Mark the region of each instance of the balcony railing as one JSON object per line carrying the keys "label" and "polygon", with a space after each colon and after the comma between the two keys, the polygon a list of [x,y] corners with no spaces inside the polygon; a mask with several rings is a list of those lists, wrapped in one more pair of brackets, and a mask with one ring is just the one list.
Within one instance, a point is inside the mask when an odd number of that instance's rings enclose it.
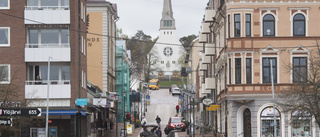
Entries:
{"label": "balcony railing", "polygon": [[66,43],[67,44],[57,43],[54,43],[50,44],[25,44],[25,48],[70,48],[70,44]]}
{"label": "balcony railing", "polygon": [[[27,81],[26,80],[25,85],[47,85],[48,83],[48,81],[46,80],[36,80],[32,81]],[[50,85],[70,85],[70,80],[50,80],[49,83],[50,81]]]}
{"label": "balcony railing", "polygon": [[25,10],[69,10],[69,6],[25,6]]}

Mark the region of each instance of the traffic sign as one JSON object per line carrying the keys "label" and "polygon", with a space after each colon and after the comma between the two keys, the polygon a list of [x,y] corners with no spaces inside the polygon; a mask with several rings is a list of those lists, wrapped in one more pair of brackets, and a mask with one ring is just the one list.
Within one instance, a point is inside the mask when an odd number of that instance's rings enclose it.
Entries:
{"label": "traffic sign", "polygon": [[15,109],[11,108],[0,108],[0,116],[41,116],[41,108],[19,108]]}
{"label": "traffic sign", "polygon": [[150,99],[150,95],[146,95],[146,99]]}
{"label": "traffic sign", "polygon": [[12,118],[10,119],[0,119],[0,125],[11,126],[12,126]]}
{"label": "traffic sign", "polygon": [[210,108],[220,108],[222,106],[218,105],[210,105]]}
{"label": "traffic sign", "polygon": [[218,109],[214,108],[207,107],[206,110],[209,111],[216,111]]}

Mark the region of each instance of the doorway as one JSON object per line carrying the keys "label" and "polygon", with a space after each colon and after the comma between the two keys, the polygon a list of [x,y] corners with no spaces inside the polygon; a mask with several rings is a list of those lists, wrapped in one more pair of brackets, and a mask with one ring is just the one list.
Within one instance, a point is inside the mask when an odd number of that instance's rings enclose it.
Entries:
{"label": "doorway", "polygon": [[49,130],[49,137],[57,137],[57,128],[55,127],[50,127]]}

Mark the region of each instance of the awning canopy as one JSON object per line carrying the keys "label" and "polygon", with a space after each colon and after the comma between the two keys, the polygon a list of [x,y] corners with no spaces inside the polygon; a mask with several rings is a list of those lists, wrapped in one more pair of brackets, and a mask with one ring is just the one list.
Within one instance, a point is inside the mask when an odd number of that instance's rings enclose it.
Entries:
{"label": "awning canopy", "polygon": [[[78,111],[79,110],[49,110],[49,115],[76,115]],[[44,116],[46,115],[46,110],[42,110],[44,111],[41,111],[41,115]],[[81,110],[81,115],[86,116],[86,112]]]}

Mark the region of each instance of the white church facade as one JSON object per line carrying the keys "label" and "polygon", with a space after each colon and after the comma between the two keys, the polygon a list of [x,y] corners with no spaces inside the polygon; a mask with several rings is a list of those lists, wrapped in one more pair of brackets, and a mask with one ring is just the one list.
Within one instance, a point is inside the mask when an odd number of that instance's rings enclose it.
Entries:
{"label": "white church facade", "polygon": [[171,0],[164,0],[164,2],[162,14],[162,18],[160,22],[159,38],[149,53],[149,57],[150,57],[152,61],[155,61],[155,64],[151,66],[152,69],[157,71],[152,71],[150,75],[152,77],[150,78],[169,79],[173,79],[177,78],[180,74],[183,57],[186,52],[184,48],[177,38],[176,33],[175,20],[173,17],[172,7],[171,4]]}

